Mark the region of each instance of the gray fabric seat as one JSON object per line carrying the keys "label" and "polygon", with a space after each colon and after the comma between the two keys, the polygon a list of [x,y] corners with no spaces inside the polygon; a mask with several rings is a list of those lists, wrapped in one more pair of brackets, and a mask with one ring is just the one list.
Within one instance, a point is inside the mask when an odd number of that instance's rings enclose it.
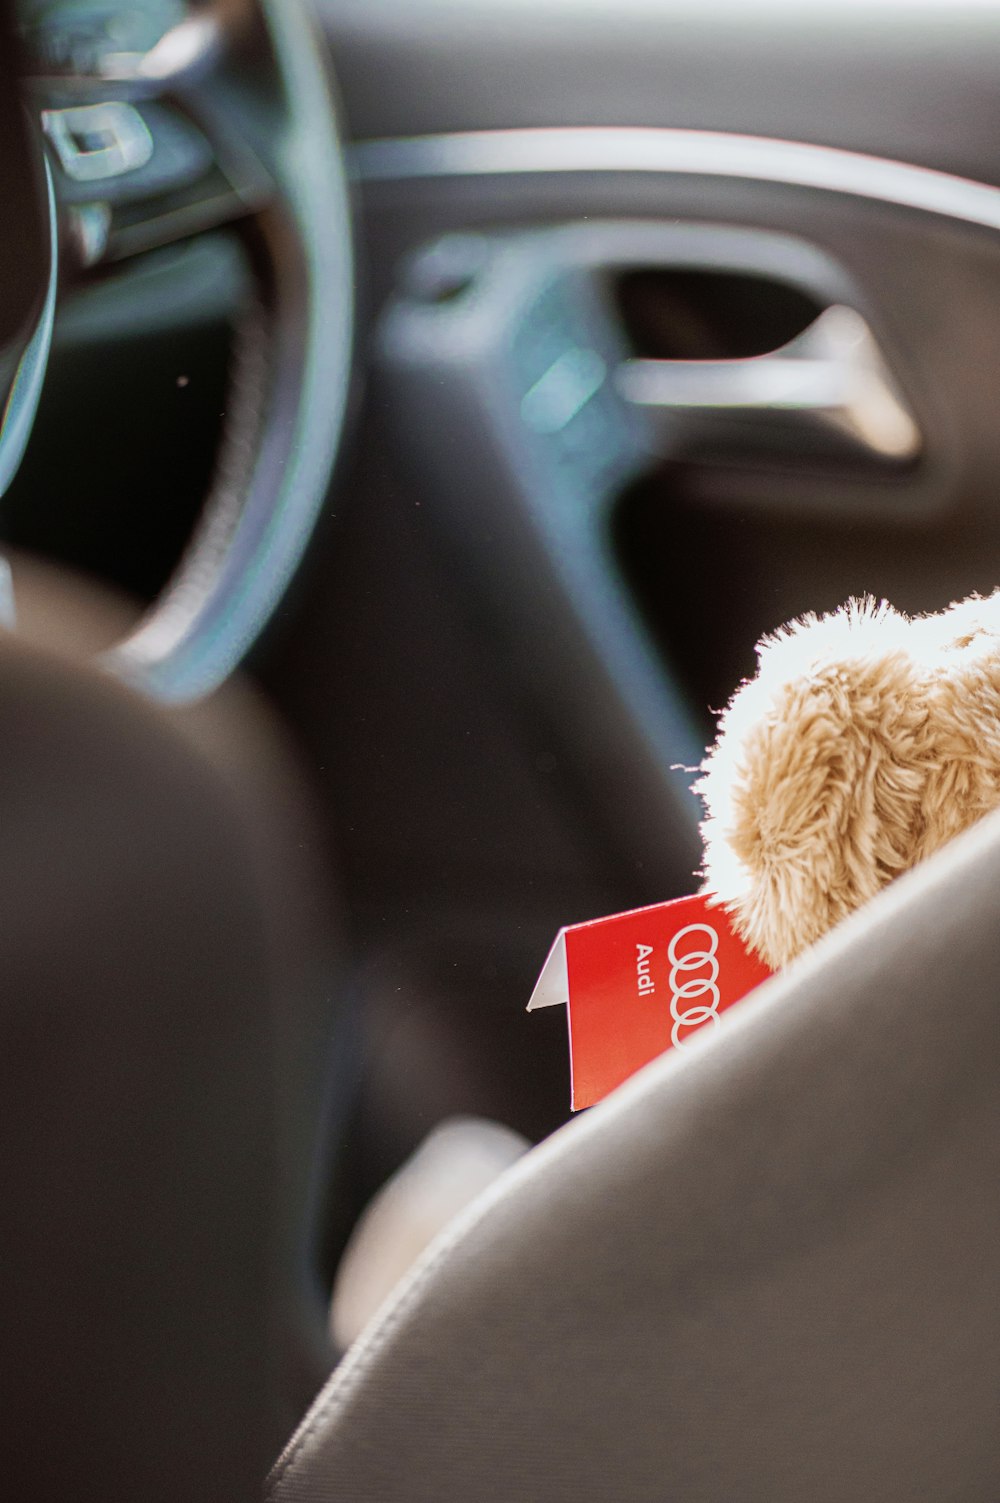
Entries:
{"label": "gray fabric seat", "polygon": [[273,1503],[440,1503],[524,1499],[533,1503],[826,1500],[995,1500],[1000,1494],[1000,1081],[1000,822],[994,818],[904,879],[743,1006],[703,1049],[656,1062],[612,1098],[529,1155],[428,1256],[336,1372],[274,1470],[268,1488]]}
{"label": "gray fabric seat", "polygon": [[3,1496],[20,1499],[224,1503],[257,1496],[269,1461],[327,1368],[311,1344],[322,1331],[321,1309],[308,1306],[302,1235],[321,1090],[330,1059],[330,996],[337,974],[318,920],[326,892],[307,860],[308,821],[278,733],[239,687],[193,711],[158,709],[72,656],[83,656],[113,632],[119,609],[99,592],[50,570],[17,570],[20,624],[45,650],[0,632],[0,1201],[2,1205],[0,1414]]}

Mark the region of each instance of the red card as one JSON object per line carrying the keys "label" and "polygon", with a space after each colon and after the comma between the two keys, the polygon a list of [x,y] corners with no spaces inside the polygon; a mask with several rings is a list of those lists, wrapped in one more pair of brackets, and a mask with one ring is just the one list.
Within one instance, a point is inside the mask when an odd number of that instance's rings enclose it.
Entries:
{"label": "red card", "polygon": [[560,931],[529,1003],[529,1010],[562,1002],[568,1006],[573,1110],[593,1105],[645,1064],[672,1047],[682,1048],[695,1032],[716,1026],[720,1015],[772,973],[736,936],[723,909],[710,907],[707,896],[695,895],[569,927]]}

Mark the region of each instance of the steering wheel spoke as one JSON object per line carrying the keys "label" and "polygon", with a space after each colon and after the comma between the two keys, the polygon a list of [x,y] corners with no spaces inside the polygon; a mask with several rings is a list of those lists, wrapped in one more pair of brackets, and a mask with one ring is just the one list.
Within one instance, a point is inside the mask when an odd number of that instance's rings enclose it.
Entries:
{"label": "steering wheel spoke", "polygon": [[[75,72],[54,72],[43,63],[29,82],[32,105],[42,124],[61,223],[64,273],[73,276],[99,264],[115,262],[260,212],[274,194],[274,179],[244,129],[253,107],[245,100],[240,65],[254,34],[247,5],[225,18],[216,6],[197,11],[164,33],[145,51],[110,51],[93,43]],[[81,51],[67,44],[61,50],[72,62]]]}

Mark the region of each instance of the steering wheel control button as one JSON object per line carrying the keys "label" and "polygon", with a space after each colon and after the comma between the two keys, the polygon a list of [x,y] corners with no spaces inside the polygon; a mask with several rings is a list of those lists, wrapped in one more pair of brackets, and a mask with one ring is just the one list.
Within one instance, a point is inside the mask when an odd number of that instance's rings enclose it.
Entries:
{"label": "steering wheel control button", "polygon": [[175,107],[158,101],[134,105],[118,101],[42,112],[43,127],[50,145],[57,198],[68,224],[68,244],[76,251],[78,266],[87,267],[177,239],[233,217],[245,208],[243,199],[217,165],[212,145],[202,131]]}
{"label": "steering wheel control button", "polygon": [[[161,80],[165,75],[161,47],[174,31],[186,29],[193,18],[186,16],[185,0],[148,0],[124,4],[119,0],[77,0],[76,4],[23,5],[19,8],[26,14],[21,28],[33,76],[44,82],[85,97],[113,82],[142,82],[150,76]],[[167,48],[170,55],[177,55],[176,41]],[[159,68],[150,68],[150,59],[159,61]]]}
{"label": "steering wheel control button", "polygon": [[703,893],[564,928],[559,932],[528,1005],[528,1011],[559,1004],[568,1007],[573,1111],[593,1105],[648,1062],[671,1049],[685,1049],[697,1034],[712,1032],[723,1012],[772,974],[766,965],[748,950],[731,925],[726,913]]}
{"label": "steering wheel control button", "polygon": [[43,129],[55,152],[62,170],[71,181],[91,187],[139,170],[149,164],[154,152],[153,136],[143,117],[135,107],[122,100],[42,111]]}
{"label": "steering wheel control button", "polygon": [[67,211],[66,226],[67,239],[75,254],[79,266],[89,268],[98,264],[104,257],[107,250],[112,224],[112,212],[107,202],[99,201],[74,205]]}

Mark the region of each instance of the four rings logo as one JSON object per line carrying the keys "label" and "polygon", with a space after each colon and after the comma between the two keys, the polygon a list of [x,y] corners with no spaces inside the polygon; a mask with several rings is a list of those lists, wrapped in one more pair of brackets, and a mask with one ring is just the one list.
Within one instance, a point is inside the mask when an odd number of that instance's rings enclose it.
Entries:
{"label": "four rings logo", "polygon": [[[671,967],[667,983],[671,992],[670,1011],[672,1019],[671,1042],[676,1048],[686,1043],[690,1032],[706,1024],[717,1022],[720,997],[718,982],[720,969],[717,953],[719,938],[717,931],[707,923],[692,923],[680,929],[670,941],[667,952]],[[687,941],[687,948],[681,949],[682,941]]]}
{"label": "four rings logo", "polygon": [[[731,1006],[768,978],[769,970],[747,946],[712,893],[699,893],[568,927],[560,931],[532,997],[531,1007],[566,1004],[568,1013],[573,1110],[579,1110],[601,1100],[637,1070],[667,1050],[688,1044],[702,1029],[705,1044],[715,1042],[715,1026]],[[688,1056],[698,1054],[698,1039],[694,1038]]]}

